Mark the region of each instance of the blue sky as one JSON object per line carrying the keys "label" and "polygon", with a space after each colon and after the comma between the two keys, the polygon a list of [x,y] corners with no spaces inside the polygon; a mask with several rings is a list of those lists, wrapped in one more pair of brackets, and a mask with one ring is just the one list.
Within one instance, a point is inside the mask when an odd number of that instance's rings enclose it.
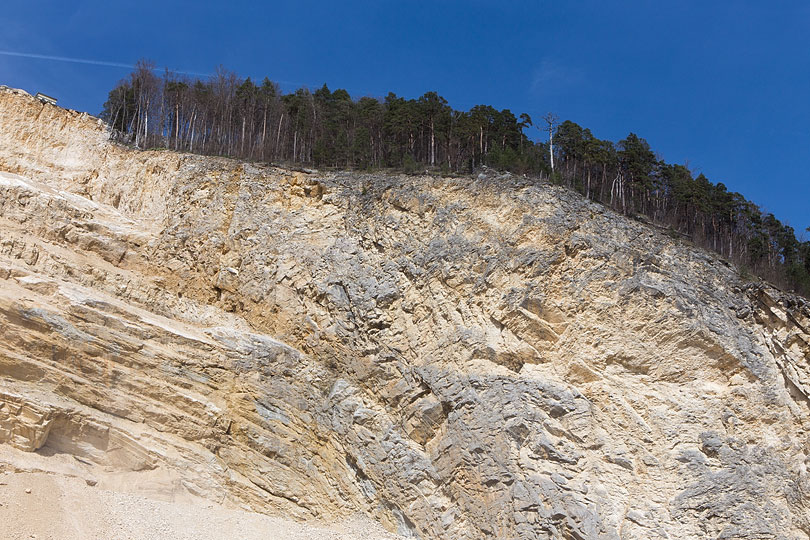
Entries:
{"label": "blue sky", "polygon": [[[6,0],[0,25],[0,50],[130,64],[144,56],[172,69],[209,74],[219,63],[243,76],[269,77],[288,89],[301,85],[346,88],[355,96],[383,96],[389,91],[411,98],[433,89],[460,110],[482,103],[538,117],[549,111],[591,129],[596,136],[617,141],[632,131],[644,137],[667,162],[682,163],[758,203],[800,232],[810,225],[810,3],[797,1],[596,1],[409,1],[209,2],[82,0],[67,2]],[[65,106],[98,114],[110,88],[129,72],[126,68],[0,55],[0,84],[53,94]]]}

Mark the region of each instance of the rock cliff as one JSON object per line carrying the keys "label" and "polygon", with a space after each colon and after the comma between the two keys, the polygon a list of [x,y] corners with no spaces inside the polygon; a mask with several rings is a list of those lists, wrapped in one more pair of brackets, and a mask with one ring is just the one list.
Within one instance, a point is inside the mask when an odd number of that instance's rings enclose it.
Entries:
{"label": "rock cliff", "polygon": [[267,513],[305,519],[338,519],[362,512],[403,536],[456,539],[810,538],[810,362],[810,306],[805,300],[747,280],[721,259],[560,188],[491,172],[472,178],[407,177],[378,174],[299,172],[256,164],[156,150],[136,151],[111,143],[104,125],[93,117],[38,102],[23,92],[0,88],[0,445],[42,456],[74,455],[77,464],[64,474],[93,475],[101,487],[163,489]]}

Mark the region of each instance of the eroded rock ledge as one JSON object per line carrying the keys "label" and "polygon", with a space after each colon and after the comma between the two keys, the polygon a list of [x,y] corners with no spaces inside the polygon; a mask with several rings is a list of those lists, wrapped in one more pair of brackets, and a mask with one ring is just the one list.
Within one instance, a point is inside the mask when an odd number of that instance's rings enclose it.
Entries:
{"label": "eroded rock ledge", "polygon": [[305,518],[341,518],[361,511],[401,534],[430,538],[810,538],[810,483],[807,476],[810,316],[808,302],[760,284],[748,284],[723,261],[561,189],[493,173],[470,179],[301,172],[164,151],[137,152],[109,143],[104,125],[92,117],[40,103],[23,93],[0,89],[0,442],[28,452],[69,454],[119,478],[170,479],[169,488],[264,512]]}

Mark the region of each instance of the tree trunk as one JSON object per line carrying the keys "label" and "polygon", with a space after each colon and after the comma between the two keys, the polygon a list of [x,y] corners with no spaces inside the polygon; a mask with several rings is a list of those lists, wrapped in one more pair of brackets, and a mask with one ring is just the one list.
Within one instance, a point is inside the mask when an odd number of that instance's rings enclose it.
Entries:
{"label": "tree trunk", "polygon": [[194,132],[194,124],[196,117],[196,111],[193,111],[190,123],[190,137],[189,152],[193,152]]}
{"label": "tree trunk", "polygon": [[265,103],[263,118],[263,127],[261,140],[262,154],[262,160],[266,159],[265,158],[265,138],[266,134],[267,114],[267,108]]}
{"label": "tree trunk", "polygon": [[590,194],[591,174],[591,169],[592,168],[588,167],[587,177],[586,194],[585,193],[586,198],[590,198]]}
{"label": "tree trunk", "polygon": [[144,118],[144,145],[148,144],[147,140],[148,134],[148,114],[149,102],[147,99]]}
{"label": "tree trunk", "polygon": [[175,151],[179,150],[178,149],[179,139],[179,103],[176,104],[175,119]]}
{"label": "tree trunk", "polygon": [[241,147],[240,151],[241,157],[245,157],[244,151],[245,135],[245,131],[246,119],[243,115],[242,121],[241,140]]}
{"label": "tree trunk", "polygon": [[431,166],[435,166],[435,148],[434,125],[434,121],[431,117],[430,126],[430,162]]}
{"label": "tree trunk", "polygon": [[281,129],[284,116],[284,115],[283,111],[280,117],[277,131],[277,135],[275,145],[275,151],[274,149],[275,156],[273,157],[278,157],[279,154],[278,149]]}

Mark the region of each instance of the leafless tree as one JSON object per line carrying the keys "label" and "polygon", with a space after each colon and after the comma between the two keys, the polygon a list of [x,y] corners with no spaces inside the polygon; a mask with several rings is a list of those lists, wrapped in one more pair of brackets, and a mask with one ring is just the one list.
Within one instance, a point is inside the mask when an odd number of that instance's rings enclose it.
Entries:
{"label": "leafless tree", "polygon": [[549,150],[550,162],[552,173],[554,172],[554,161],[553,138],[553,134],[556,127],[559,123],[559,117],[555,114],[549,112],[542,118],[546,122],[546,126],[543,130],[548,132],[549,136]]}

